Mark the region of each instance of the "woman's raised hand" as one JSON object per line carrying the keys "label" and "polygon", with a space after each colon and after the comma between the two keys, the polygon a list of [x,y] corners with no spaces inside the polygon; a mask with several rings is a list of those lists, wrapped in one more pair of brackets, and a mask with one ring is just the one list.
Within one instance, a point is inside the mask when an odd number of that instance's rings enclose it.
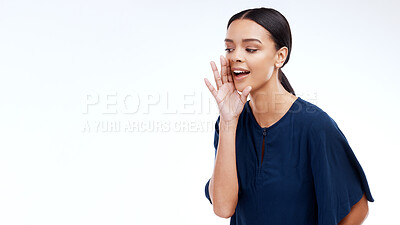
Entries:
{"label": "woman's raised hand", "polygon": [[230,121],[237,120],[247,100],[247,97],[251,90],[251,86],[247,86],[242,92],[242,95],[236,90],[233,79],[232,73],[230,67],[228,59],[227,61],[221,54],[220,58],[221,62],[221,76],[218,70],[214,61],[210,62],[214,76],[217,88],[217,91],[212,85],[207,78],[203,78],[206,84],[211,93],[214,97],[218,105],[220,115],[220,119],[228,122]]}

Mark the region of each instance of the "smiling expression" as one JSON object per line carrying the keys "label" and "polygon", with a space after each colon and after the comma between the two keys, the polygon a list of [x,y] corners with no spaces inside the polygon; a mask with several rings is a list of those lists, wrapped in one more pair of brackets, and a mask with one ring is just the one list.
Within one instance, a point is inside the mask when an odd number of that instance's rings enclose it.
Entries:
{"label": "smiling expression", "polygon": [[[265,28],[253,21],[248,19],[240,19],[232,22],[227,31],[225,42],[226,57],[229,62],[236,89],[241,92],[246,86],[252,86],[252,91],[256,90],[270,80],[271,76],[277,71],[276,64],[281,62],[280,66],[283,64],[285,55],[280,54],[281,51],[276,51],[274,42],[270,37],[270,33]],[[236,76],[234,72],[235,68],[250,71],[249,75],[242,75]]]}

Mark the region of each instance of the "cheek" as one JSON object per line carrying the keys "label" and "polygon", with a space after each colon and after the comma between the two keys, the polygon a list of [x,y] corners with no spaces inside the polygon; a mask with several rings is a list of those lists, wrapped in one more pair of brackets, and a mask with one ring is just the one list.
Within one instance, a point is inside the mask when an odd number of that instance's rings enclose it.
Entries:
{"label": "cheek", "polygon": [[251,67],[254,73],[264,76],[265,76],[267,73],[269,77],[272,74],[274,69],[274,65],[273,61],[270,57],[265,56],[261,57],[258,57],[258,59],[253,61]]}
{"label": "cheek", "polygon": [[262,54],[254,55],[254,56],[251,61],[252,66],[257,69],[268,70],[269,70],[270,66],[273,65],[273,58],[270,54],[264,53],[266,54]]}
{"label": "cheek", "polygon": [[256,71],[254,71],[255,78],[258,79],[265,80],[269,80],[271,78],[274,71],[274,66],[266,65],[262,65],[264,66],[260,66]]}

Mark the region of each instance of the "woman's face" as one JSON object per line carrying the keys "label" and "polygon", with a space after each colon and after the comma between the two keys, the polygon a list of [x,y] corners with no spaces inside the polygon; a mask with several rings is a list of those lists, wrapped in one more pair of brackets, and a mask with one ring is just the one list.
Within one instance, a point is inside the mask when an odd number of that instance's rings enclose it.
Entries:
{"label": "woman's face", "polygon": [[[241,92],[246,86],[252,86],[252,92],[259,88],[269,81],[271,77],[277,70],[277,65],[281,67],[285,59],[286,55],[281,53],[283,48],[279,49],[281,50],[276,52],[273,40],[269,38],[269,32],[263,27],[251,20],[247,19],[240,20],[240,19],[232,22],[228,28],[225,41],[226,51],[226,57],[229,62],[236,89]],[[235,76],[235,68],[241,68],[251,72],[247,75]]]}

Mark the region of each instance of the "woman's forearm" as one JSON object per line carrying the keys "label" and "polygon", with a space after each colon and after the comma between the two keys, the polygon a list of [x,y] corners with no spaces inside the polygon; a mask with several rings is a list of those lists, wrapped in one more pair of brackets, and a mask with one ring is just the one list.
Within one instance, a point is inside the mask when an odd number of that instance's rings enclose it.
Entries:
{"label": "woman's forearm", "polygon": [[228,122],[226,121],[220,120],[219,127],[219,142],[215,161],[213,174],[210,181],[209,188],[210,197],[213,204],[214,213],[220,217],[227,218],[231,217],[235,211],[238,199],[238,184],[236,164],[236,148],[235,150],[236,136],[237,120]]}

